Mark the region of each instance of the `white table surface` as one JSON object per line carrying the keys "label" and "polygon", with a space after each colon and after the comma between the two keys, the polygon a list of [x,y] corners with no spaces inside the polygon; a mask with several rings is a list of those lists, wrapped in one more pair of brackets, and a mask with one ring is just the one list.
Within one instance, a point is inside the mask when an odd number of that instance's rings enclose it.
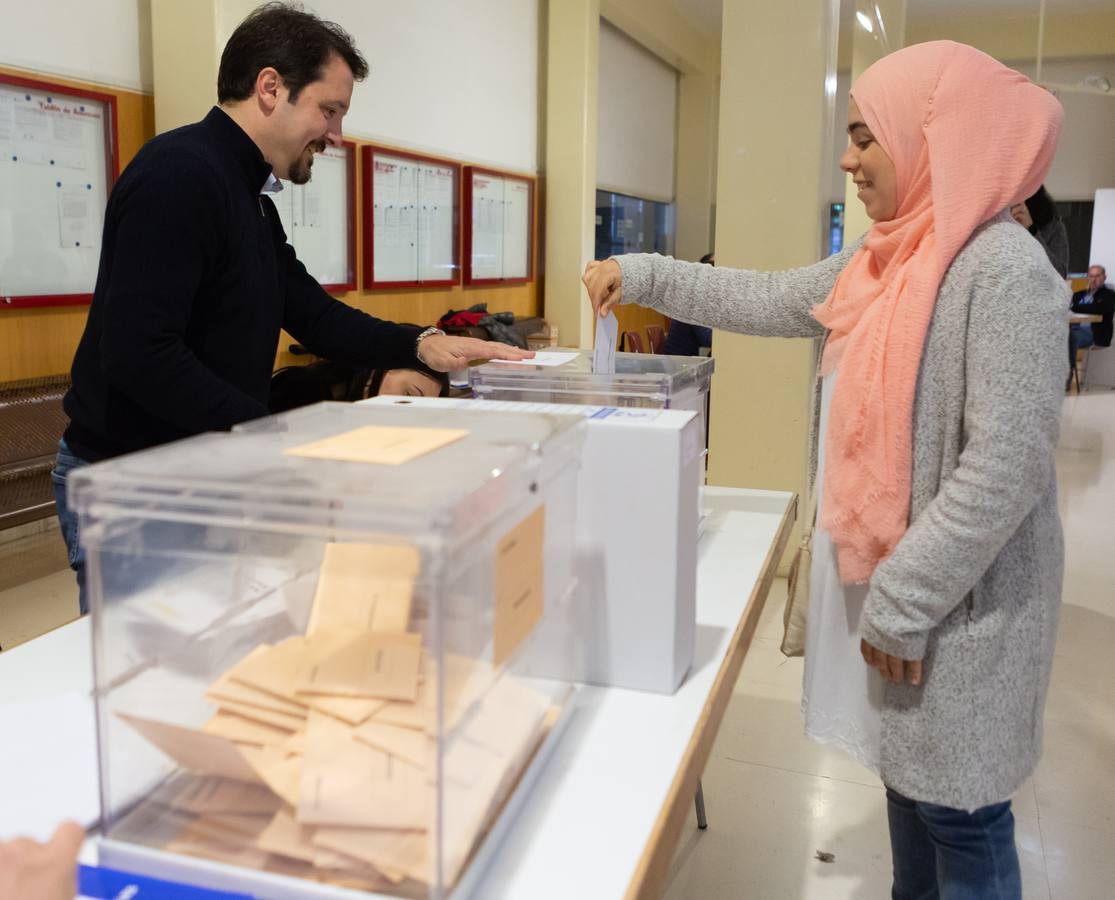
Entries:
{"label": "white table surface", "polygon": [[[473,895],[490,900],[497,898],[618,898],[626,895],[704,711],[738,625],[793,497],[789,493],[706,488],[707,514],[699,551],[696,653],[692,671],[675,695],[659,695],[615,688],[583,687],[575,714]],[[0,655],[0,709],[6,737],[0,745],[0,839],[21,832],[43,837],[58,821],[69,816],[90,824],[97,816],[95,746],[91,694],[90,625],[86,617]]]}

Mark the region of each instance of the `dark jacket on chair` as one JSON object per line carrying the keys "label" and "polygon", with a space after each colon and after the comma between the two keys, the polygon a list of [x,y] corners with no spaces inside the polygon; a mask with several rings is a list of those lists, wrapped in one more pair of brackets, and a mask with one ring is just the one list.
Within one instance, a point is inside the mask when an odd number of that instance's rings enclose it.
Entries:
{"label": "dark jacket on chair", "polygon": [[1102,315],[1103,319],[1101,323],[1092,323],[1091,328],[1095,346],[1106,347],[1111,346],[1113,333],[1113,315],[1115,315],[1115,291],[1103,285],[1096,293],[1090,303],[1082,304],[1081,301],[1088,295],[1086,291],[1076,292],[1072,298],[1072,311],[1076,313],[1098,315]]}

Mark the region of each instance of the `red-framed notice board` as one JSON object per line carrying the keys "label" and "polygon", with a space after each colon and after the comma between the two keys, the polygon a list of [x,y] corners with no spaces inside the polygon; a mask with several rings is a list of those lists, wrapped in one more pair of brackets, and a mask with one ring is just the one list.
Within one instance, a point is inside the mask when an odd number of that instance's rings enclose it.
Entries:
{"label": "red-framed notice board", "polygon": [[106,202],[119,170],[116,101],[114,96],[39,80],[0,74],[0,309],[90,303],[96,281]]}
{"label": "red-framed notice board", "polygon": [[527,283],[533,279],[533,229],[535,182],[533,178],[477,167],[470,166],[465,169],[464,211],[465,234],[464,245],[464,284],[471,285]]}
{"label": "red-framed notice board", "polygon": [[327,146],[324,152],[315,154],[309,183],[296,185],[284,180],[282,191],[270,195],[276,206],[288,240],[309,273],[318,280],[328,292],[342,293],[356,289],[356,264],[355,189],[356,145],[345,140],[340,147]]}
{"label": "red-framed notice board", "polygon": [[460,283],[459,219],[460,165],[456,162],[375,146],[364,146],[362,150],[364,247],[364,286],[371,289],[450,286]]}

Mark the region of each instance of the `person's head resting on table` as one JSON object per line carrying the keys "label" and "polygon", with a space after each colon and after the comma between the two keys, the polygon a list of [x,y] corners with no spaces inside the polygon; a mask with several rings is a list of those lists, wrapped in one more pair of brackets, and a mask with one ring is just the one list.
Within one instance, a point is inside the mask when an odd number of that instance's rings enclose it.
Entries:
{"label": "person's head resting on table", "polygon": [[338,26],[284,3],[272,2],[255,9],[234,31],[222,53],[217,81],[219,106],[255,141],[277,177],[302,185],[310,180],[314,154],[342,143],[342,122],[350,106],[354,82],[366,78],[369,66],[349,35]]}
{"label": "person's head resting on table", "polygon": [[276,371],[272,377],[268,411],[274,414],[325,401],[353,402],[381,395],[412,397],[443,397],[449,394],[449,380],[447,375],[425,367],[415,368],[371,369],[351,366],[326,360],[309,364],[290,366]]}
{"label": "person's head resting on table", "polygon": [[444,376],[438,378],[432,372],[409,368],[376,370],[368,380],[366,397],[385,395],[412,397],[436,397],[448,395],[448,378]]}

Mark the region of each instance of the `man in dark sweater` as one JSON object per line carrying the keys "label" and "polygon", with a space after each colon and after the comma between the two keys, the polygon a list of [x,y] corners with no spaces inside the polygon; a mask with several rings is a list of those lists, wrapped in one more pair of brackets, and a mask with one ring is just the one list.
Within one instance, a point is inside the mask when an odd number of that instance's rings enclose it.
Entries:
{"label": "man in dark sweater", "polygon": [[218,82],[218,103],[201,122],[160,135],[147,143],[122,174],[108,201],[98,276],[86,327],[75,356],[65,409],[70,418],[53,475],[60,522],[85,603],[83,562],[75,518],[66,505],[65,478],[77,466],[267,415],[271,373],[281,328],[317,354],[339,362],[382,369],[414,366],[417,360],[440,373],[460,368],[479,358],[522,359],[532,355],[510,346],[379,320],[331,298],[306,271],[289,245],[269,194],[281,189],[278,177],[301,185],[310,179],[314,153],[339,143],[354,84],[368,74],[366,62],[341,27],[281,3],[270,3],[253,12],[235,31],[222,54]]}

